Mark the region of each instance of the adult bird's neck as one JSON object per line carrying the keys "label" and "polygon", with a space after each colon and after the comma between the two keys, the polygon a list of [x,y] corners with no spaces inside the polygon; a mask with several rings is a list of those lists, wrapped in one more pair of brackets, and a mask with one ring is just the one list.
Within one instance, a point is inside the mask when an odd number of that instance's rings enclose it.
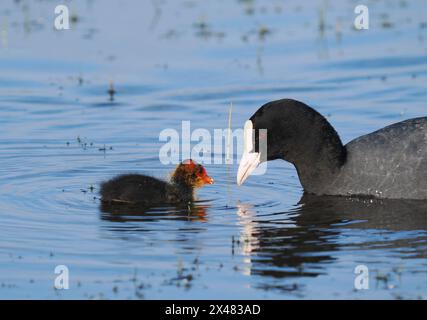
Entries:
{"label": "adult bird's neck", "polygon": [[303,134],[299,135],[299,140],[296,147],[286,157],[289,162],[293,163],[296,168],[301,184],[306,192],[310,193],[323,194],[339,173],[346,160],[346,149],[343,145],[336,131],[325,118],[319,115],[320,117],[313,119],[309,130],[306,130]]}

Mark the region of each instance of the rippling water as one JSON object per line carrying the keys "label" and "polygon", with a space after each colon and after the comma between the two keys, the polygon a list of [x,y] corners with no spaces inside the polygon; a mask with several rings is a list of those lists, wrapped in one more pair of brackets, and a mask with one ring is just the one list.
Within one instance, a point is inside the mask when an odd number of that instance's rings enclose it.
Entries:
{"label": "rippling water", "polygon": [[[166,128],[181,129],[181,121],[191,121],[192,130],[201,127],[210,130],[227,127],[229,105],[233,103],[232,128],[239,128],[263,103],[279,98],[290,97],[304,101],[328,117],[345,142],[394,122],[426,114],[427,80],[427,26],[425,1],[369,1],[371,29],[359,32],[352,29],[355,1],[315,1],[305,4],[295,1],[140,1],[73,1],[70,5],[73,21],[70,31],[54,31],[53,25],[55,1],[8,1],[2,1],[0,11],[0,298],[231,298],[273,298],[277,299],[316,298],[422,298],[427,298],[427,203],[420,201],[398,201],[304,197],[294,168],[282,161],[270,162],[266,175],[252,177],[241,188],[235,185],[236,165],[205,165],[216,183],[199,191],[199,201],[189,208],[154,208],[147,212],[128,209],[101,208],[98,198],[99,183],[119,173],[142,172],[166,179],[173,168],[159,162],[159,133]],[[54,290],[55,269],[57,265],[69,266],[70,290]],[[369,267],[369,290],[354,290],[355,268],[358,264]],[[116,91],[113,102],[106,93],[112,80]]]}

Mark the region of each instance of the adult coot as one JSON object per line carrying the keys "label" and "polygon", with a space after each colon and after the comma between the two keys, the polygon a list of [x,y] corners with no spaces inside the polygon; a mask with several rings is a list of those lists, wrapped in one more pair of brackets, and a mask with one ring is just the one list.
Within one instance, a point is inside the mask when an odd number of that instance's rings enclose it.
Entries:
{"label": "adult coot", "polygon": [[[240,186],[261,162],[278,159],[286,160],[295,166],[301,183],[306,193],[320,195],[365,196],[398,199],[427,199],[427,117],[416,118],[393,124],[370,134],[359,137],[344,146],[335,130],[323,116],[306,104],[290,99],[284,99],[265,104],[245,123],[245,150],[238,169],[237,182]],[[259,148],[264,143],[267,148],[266,155]],[[266,133],[258,129],[267,129]],[[252,139],[252,130],[256,136]]]}
{"label": "adult coot", "polygon": [[187,203],[194,199],[194,190],[208,184],[213,184],[213,179],[207,173],[203,166],[190,159],[186,160],[179,164],[173,173],[170,182],[163,181],[150,176],[135,174],[124,174],[101,184],[101,201],[111,203],[122,203],[127,204],[132,203],[147,206],[159,204],[168,204]]}

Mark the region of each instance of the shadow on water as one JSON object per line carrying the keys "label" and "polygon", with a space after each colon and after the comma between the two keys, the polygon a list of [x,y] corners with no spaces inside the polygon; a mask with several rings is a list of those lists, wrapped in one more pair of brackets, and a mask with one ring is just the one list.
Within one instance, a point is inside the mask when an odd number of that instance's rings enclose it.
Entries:
{"label": "shadow on water", "polygon": [[[258,287],[265,290],[294,291],[298,293],[301,289],[297,282],[291,284],[279,281],[281,279],[297,279],[303,277],[315,277],[328,273],[328,266],[335,261],[338,252],[349,252],[359,250],[395,250],[403,251],[427,245],[427,201],[399,200],[384,200],[338,197],[330,196],[324,197],[305,195],[300,199],[299,207],[288,213],[292,216],[286,219],[285,223],[275,220],[261,220],[244,205],[245,213],[248,218],[244,224],[243,233],[248,232],[243,238],[249,239],[250,247],[245,253],[251,257],[251,275],[257,275],[263,277]],[[427,254],[422,250],[415,250],[408,258],[427,259]],[[361,233],[360,239],[352,241],[347,239],[349,232],[353,236]],[[242,216],[242,211],[237,213]]]}

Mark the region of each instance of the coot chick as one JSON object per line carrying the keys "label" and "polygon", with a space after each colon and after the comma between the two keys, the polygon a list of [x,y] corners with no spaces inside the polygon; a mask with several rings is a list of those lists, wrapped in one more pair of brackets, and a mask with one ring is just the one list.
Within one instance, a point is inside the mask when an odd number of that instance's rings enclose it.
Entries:
{"label": "coot chick", "polygon": [[166,204],[170,204],[187,203],[194,200],[194,192],[196,188],[200,188],[206,184],[213,184],[213,179],[207,173],[203,166],[190,159],[186,160],[179,164],[173,173],[170,182],[163,181],[150,176],[135,174],[127,174],[116,177],[101,184],[101,201],[111,203],[137,204],[143,206]]}
{"label": "coot chick", "polygon": [[[357,138],[344,146],[337,133],[325,118],[312,108],[301,102],[289,99],[285,99],[264,104],[245,124],[245,150],[238,169],[237,182],[240,186],[261,162],[278,159],[286,160],[294,165],[305,193],[319,195],[360,196],[397,199],[427,199],[427,117],[416,118],[396,123],[374,132]],[[267,151],[260,150],[260,142],[266,144]],[[258,129],[268,129],[264,133]],[[252,140],[254,130],[256,139]]]}

